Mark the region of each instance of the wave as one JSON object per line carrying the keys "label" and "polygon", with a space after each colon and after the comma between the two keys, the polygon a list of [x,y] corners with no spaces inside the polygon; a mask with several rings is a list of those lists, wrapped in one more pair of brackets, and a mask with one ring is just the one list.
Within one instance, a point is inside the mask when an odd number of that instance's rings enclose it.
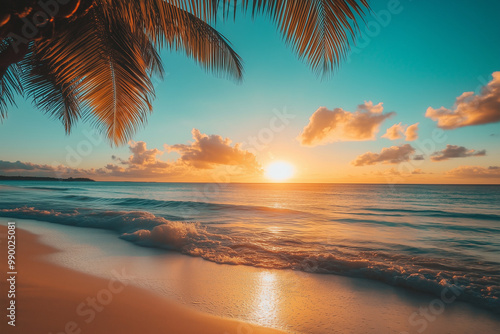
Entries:
{"label": "wave", "polygon": [[[374,220],[358,219],[342,218],[340,219],[331,219],[332,221],[341,223],[360,224],[373,224],[386,226],[391,227],[405,227],[422,230],[427,230],[430,228],[442,230],[448,230],[463,231],[479,233],[496,233],[500,232],[500,228],[479,227],[475,226],[459,225],[455,225],[443,223],[420,223],[392,222],[385,220]],[[360,213],[356,213],[357,216]]]}
{"label": "wave", "polygon": [[67,210],[55,210],[32,206],[25,206],[7,209],[0,209],[0,216],[27,219],[32,219],[73,226],[98,228],[115,231],[121,239],[145,247],[160,248],[202,258],[214,262],[219,263],[281,269],[290,269],[322,274],[332,274],[378,280],[390,284],[433,294],[440,297],[446,288],[456,292],[458,299],[474,303],[500,313],[500,276],[499,263],[482,261],[480,270],[475,267],[477,263],[475,258],[455,260],[447,257],[436,259],[416,249],[408,254],[395,254],[381,251],[335,245],[328,249],[320,248],[314,250],[304,241],[277,236],[270,240],[268,236],[238,235],[227,228],[202,225],[198,223],[172,221],[145,211],[118,211],[83,208]]}
{"label": "wave", "polygon": [[169,208],[173,209],[188,208],[192,210],[203,211],[223,211],[228,209],[241,211],[262,212],[281,214],[300,214],[305,215],[305,212],[283,208],[277,208],[261,206],[244,205],[236,204],[228,204],[198,201],[159,200],[154,199],[136,198],[128,197],[118,198],[95,197],[83,195],[64,195],[62,199],[72,200],[82,202],[90,202],[92,201],[108,203],[112,205],[127,207],[132,207],[145,206],[151,208]]}
{"label": "wave", "polygon": [[[453,212],[438,210],[423,210],[401,209],[375,208],[370,207],[364,207],[363,210],[388,213],[387,212],[397,213],[400,212],[405,214],[397,215],[398,216],[406,216],[408,212],[416,216],[440,217],[453,218],[465,218],[472,219],[489,220],[500,221],[500,215],[494,214],[471,213]],[[371,213],[356,213],[362,215],[374,215]]]}
{"label": "wave", "polygon": [[57,187],[43,186],[20,186],[8,184],[0,184],[0,188],[20,191],[27,190],[38,190],[57,191],[61,191],[78,190],[78,188]]}
{"label": "wave", "polygon": [[62,191],[65,191],[74,190],[77,188],[73,188],[55,187],[21,187],[24,189],[42,190]]}

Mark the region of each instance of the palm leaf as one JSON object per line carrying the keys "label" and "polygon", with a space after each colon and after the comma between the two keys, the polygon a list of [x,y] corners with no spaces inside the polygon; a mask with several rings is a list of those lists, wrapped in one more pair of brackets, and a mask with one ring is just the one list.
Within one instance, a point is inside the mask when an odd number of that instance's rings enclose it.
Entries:
{"label": "palm leaf", "polygon": [[196,13],[189,12],[190,8],[187,4],[191,1],[180,1],[174,5],[170,1],[158,0],[139,0],[133,1],[123,0],[117,1],[107,0],[105,7],[108,16],[121,15],[124,21],[129,23],[133,31],[145,31],[158,47],[166,46],[175,50],[184,50],[187,56],[193,59],[204,68],[216,74],[240,80],[243,74],[243,67],[241,59],[226,38],[203,20],[197,17]]}
{"label": "palm leaf", "polygon": [[74,87],[76,83],[74,79],[69,82],[65,82],[62,80],[58,80],[56,73],[51,67],[52,63],[44,59],[44,53],[35,46],[32,52],[28,54],[26,59],[19,63],[23,73],[22,77],[24,90],[27,96],[31,97],[36,107],[55,118],[59,119],[63,123],[66,133],[70,133],[72,126],[81,117],[79,97]]}
{"label": "palm leaf", "polygon": [[235,13],[238,5],[245,12],[251,11],[252,15],[265,14],[276,24],[285,41],[298,54],[300,59],[306,60],[316,73],[325,75],[331,73],[347,55],[359,29],[357,21],[369,7],[367,0],[192,0],[188,1],[182,0],[167,0],[168,2],[192,12],[208,22],[215,21],[218,15],[222,14],[224,19]]}
{"label": "palm leaf", "polygon": [[[362,7],[357,2],[361,2],[365,7],[369,6],[365,0],[299,0],[291,1],[269,0],[253,0],[253,6],[254,12],[263,12],[270,16],[277,24],[286,42],[298,53],[300,58],[308,60],[312,68],[319,74],[326,74],[332,71],[348,53],[350,49],[349,44],[354,40],[357,27],[355,17],[362,14]],[[250,0],[245,0],[247,6]]]}
{"label": "palm leaf", "polygon": [[[173,12],[181,18],[182,22],[178,24],[176,20],[167,20],[166,14],[156,15],[151,10],[155,6],[142,9],[153,21],[142,20],[137,7],[133,11],[136,15],[127,19],[127,11],[121,11],[119,5],[133,2],[121,1],[96,0],[93,7],[76,22],[57,27],[63,32],[53,38],[37,42],[29,61],[22,62],[26,75],[23,79],[28,94],[39,108],[62,121],[68,133],[73,125],[80,118],[90,121],[108,137],[113,144],[117,145],[125,143],[145,120],[151,109],[150,101],[154,98],[154,88],[150,77],[154,75],[163,76],[163,68],[156,46],[163,43],[175,49],[183,48],[190,55],[206,67],[215,71],[232,71],[236,77],[241,77],[241,61],[223,37],[207,24],[191,14],[159,1],[145,0],[145,4],[154,3]],[[148,29],[153,31],[147,34]]]}
{"label": "palm leaf", "polygon": [[22,88],[19,77],[19,72],[17,64],[13,64],[7,68],[5,73],[0,81],[0,121],[3,121],[7,116],[7,108],[11,105],[16,106],[15,99],[16,94],[22,95],[23,93]]}
{"label": "palm leaf", "polygon": [[56,35],[44,38],[32,44],[32,53],[20,65],[9,65],[0,83],[0,119],[5,118],[7,105],[14,103],[14,94],[23,92],[23,87],[39,108],[62,121],[68,133],[79,118],[89,120],[116,145],[124,143],[132,136],[138,126],[144,123],[151,109],[150,101],[154,98],[154,88],[151,81],[151,75],[163,76],[163,68],[156,47],[166,46],[176,50],[183,50],[206,69],[238,79],[242,77],[242,62],[225,37],[209,25],[222,14],[224,19],[236,11],[236,5],[240,4],[244,11],[251,11],[252,15],[263,14],[269,16],[278,26],[286,42],[319,73],[330,73],[348,51],[357,31],[356,20],[368,6],[365,0],[119,0],[82,0],[85,4],[73,19],[54,21]]}
{"label": "palm leaf", "polygon": [[[4,120],[7,116],[7,108],[12,105],[16,106],[15,99],[15,95],[22,95],[23,91],[22,86],[20,80],[20,70],[18,64],[13,64],[5,68],[0,68],[1,73],[0,80],[0,122]],[[6,50],[10,40],[7,39],[0,42],[0,54]]]}
{"label": "palm leaf", "polygon": [[78,25],[68,25],[66,31],[55,38],[40,44],[38,51],[43,59],[48,64],[50,80],[56,83],[67,96],[75,96],[80,105],[83,118],[89,120],[109,138],[112,143],[116,145],[124,143],[130,138],[138,126],[144,123],[151,109],[150,102],[154,96],[154,89],[150,77],[155,72],[160,71],[162,67],[157,53],[145,34],[138,31],[133,32],[117,17],[112,18],[106,15],[102,6],[94,6],[86,16],[79,18]]}

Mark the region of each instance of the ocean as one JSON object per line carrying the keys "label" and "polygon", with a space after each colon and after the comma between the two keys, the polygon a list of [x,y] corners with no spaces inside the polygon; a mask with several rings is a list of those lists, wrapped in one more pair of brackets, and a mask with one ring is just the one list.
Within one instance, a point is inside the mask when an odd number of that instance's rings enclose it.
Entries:
{"label": "ocean", "polygon": [[302,271],[317,274],[338,275],[376,280],[387,284],[440,296],[445,286],[456,290],[459,299],[500,313],[500,185],[413,185],[331,184],[204,184],[182,183],[68,182],[1,181],[0,186],[0,217],[30,219],[85,228],[100,228],[115,232],[116,236],[138,246],[160,248],[219,263]]}

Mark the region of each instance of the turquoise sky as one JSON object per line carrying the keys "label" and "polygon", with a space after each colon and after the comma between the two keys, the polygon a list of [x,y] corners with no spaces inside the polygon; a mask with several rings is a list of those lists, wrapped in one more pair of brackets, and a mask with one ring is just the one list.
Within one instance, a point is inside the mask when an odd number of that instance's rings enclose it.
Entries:
{"label": "turquoise sky", "polygon": [[[436,126],[436,122],[424,117],[427,107],[452,107],[456,97],[467,91],[478,91],[479,87],[490,81],[492,72],[500,70],[500,30],[498,26],[500,2],[495,0],[465,1],[439,0],[400,0],[400,13],[392,15],[389,22],[383,26],[378,23],[379,33],[369,38],[363,25],[360,52],[353,53],[349,61],[344,61],[332,78],[322,81],[283,43],[272,22],[262,16],[254,20],[249,17],[238,18],[236,23],[228,22],[216,26],[233,44],[245,62],[245,77],[242,84],[216,77],[206,72],[182,54],[163,50],[162,55],[167,75],[164,81],[157,85],[157,97],[148,124],[136,133],[133,140],[146,142],[149,148],[163,149],[163,145],[184,144],[191,140],[191,130],[196,127],[203,133],[228,137],[234,142],[243,142],[269,124],[273,109],[287,110],[297,116],[257,158],[263,163],[275,158],[298,162],[305,160],[323,163],[324,168],[353,169],[349,164],[356,156],[369,151],[378,152],[383,148],[399,143],[384,139],[361,142],[340,142],[312,148],[301,147],[296,138],[308,121],[313,112],[322,105],[330,109],[341,107],[351,112],[364,101],[383,102],[386,111],[395,111],[397,115],[383,123],[379,137],[394,123],[412,124],[420,121],[420,138],[428,137]],[[7,119],[1,124],[0,139],[3,144],[0,159],[8,161],[26,161],[43,164],[63,163],[67,154],[67,147],[75,147],[85,138],[83,132],[90,129],[89,124],[79,123],[70,136],[65,135],[63,126],[32,107],[30,102],[18,98],[18,108],[11,108]],[[492,166],[500,164],[499,156],[500,123],[446,130],[447,141],[437,148],[442,149],[448,144],[464,146],[470,149],[487,150],[487,156],[449,161],[437,164],[428,163],[427,169],[438,172],[462,165]],[[111,162],[111,155],[127,158],[130,154],[127,146],[113,148],[103,142],[92,150],[79,167],[101,167]],[[387,8],[389,2],[385,0],[370,1],[375,13]],[[325,181],[329,180],[321,170],[305,166],[314,177]],[[166,160],[175,159],[176,153],[163,156]],[[365,21],[378,22],[370,13]],[[356,173],[370,171],[369,167]]]}

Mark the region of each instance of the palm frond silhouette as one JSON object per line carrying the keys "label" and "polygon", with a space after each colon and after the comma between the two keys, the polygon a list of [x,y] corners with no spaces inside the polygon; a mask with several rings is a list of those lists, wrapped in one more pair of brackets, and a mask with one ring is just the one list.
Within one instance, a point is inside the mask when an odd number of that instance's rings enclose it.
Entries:
{"label": "palm frond silhouette", "polygon": [[244,76],[242,60],[232,47],[230,42],[213,27],[217,21],[235,18],[237,10],[253,15],[267,15],[277,26],[287,44],[320,75],[330,74],[347,54],[359,28],[357,22],[368,8],[367,0],[71,0],[48,0],[44,1],[24,0],[2,0],[0,14],[0,121],[6,117],[8,107],[14,104],[18,94],[33,100],[35,106],[63,123],[67,134],[79,119],[88,121],[105,134],[112,144],[119,145],[127,142],[139,126],[143,124],[152,110],[151,103],[155,96],[152,78],[163,76],[163,66],[157,50],[164,48],[181,51],[209,71],[238,81]]}

